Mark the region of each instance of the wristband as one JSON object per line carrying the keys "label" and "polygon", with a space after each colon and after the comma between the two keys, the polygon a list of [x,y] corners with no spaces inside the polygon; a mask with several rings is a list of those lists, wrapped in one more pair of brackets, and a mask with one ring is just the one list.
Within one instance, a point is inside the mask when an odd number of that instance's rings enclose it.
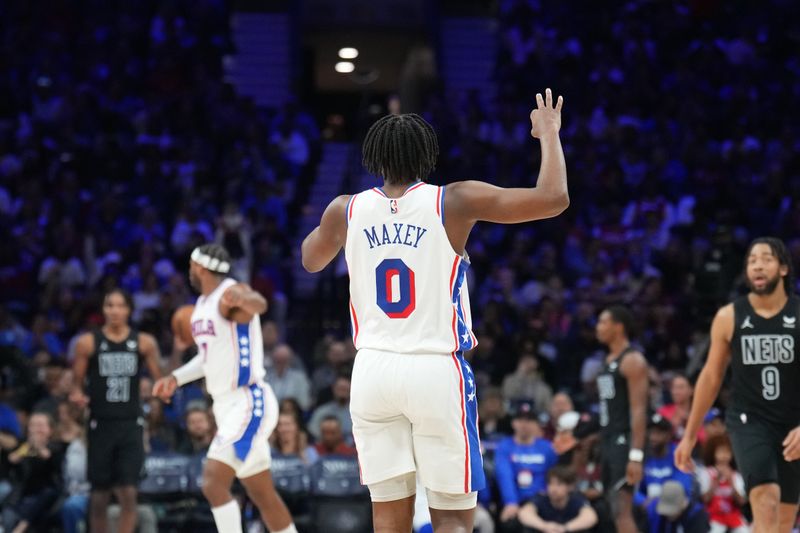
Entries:
{"label": "wristband", "polygon": [[629,461],[634,462],[639,462],[639,463],[643,462],[644,456],[644,452],[640,449],[630,449],[628,456]]}

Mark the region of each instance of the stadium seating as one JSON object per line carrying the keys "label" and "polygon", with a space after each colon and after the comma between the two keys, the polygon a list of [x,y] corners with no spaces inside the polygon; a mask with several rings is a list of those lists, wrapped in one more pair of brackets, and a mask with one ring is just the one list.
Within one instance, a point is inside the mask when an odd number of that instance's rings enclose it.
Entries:
{"label": "stadium seating", "polygon": [[311,468],[311,519],[318,533],[366,533],[372,531],[371,508],[367,487],[361,485],[358,461],[354,457],[337,456],[333,455],[320,458]]}

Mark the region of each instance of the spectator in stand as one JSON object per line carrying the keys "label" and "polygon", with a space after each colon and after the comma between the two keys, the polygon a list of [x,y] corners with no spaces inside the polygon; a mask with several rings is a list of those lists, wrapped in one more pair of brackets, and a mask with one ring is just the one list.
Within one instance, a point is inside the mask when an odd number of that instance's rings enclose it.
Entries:
{"label": "spectator in stand", "polygon": [[538,411],[546,412],[549,408],[552,397],[552,389],[543,379],[539,372],[539,360],[533,353],[524,353],[520,357],[516,370],[513,374],[509,375],[503,380],[502,389],[505,400],[509,402],[515,402],[527,399],[532,399]]}
{"label": "spectator in stand", "polygon": [[78,533],[81,529],[81,524],[85,524],[88,509],[90,485],[87,478],[87,463],[88,459],[82,410],[67,401],[63,401],[59,406],[58,438],[66,447],[63,465],[63,478],[65,499],[61,508],[62,525],[65,533]]}
{"label": "spectator in stand", "polygon": [[8,456],[12,466],[11,477],[15,489],[11,503],[4,513],[4,526],[14,533],[23,533],[29,530],[38,531],[47,520],[51,518],[50,513],[62,490],[62,468],[65,446],[54,438],[54,422],[48,413],[33,413],[28,422],[28,438]]}
{"label": "spectator in stand", "polygon": [[701,503],[692,501],[688,498],[683,484],[677,481],[667,481],[662,488],[661,495],[653,500],[647,507],[647,515],[650,533],[678,532],[687,533],[708,533],[710,529],[708,514]]}
{"label": "spectator in stand", "polygon": [[295,356],[290,346],[286,344],[279,344],[272,350],[272,367],[268,373],[267,379],[279,401],[285,398],[295,398],[303,411],[308,411],[311,407],[311,392],[310,381],[302,368],[296,368],[291,365]]}
{"label": "spectator in stand", "polygon": [[541,437],[542,431],[534,406],[530,401],[517,402],[514,410],[512,423],[514,435],[499,442],[495,450],[495,478],[500,491],[502,507],[499,517],[501,531],[516,532],[522,528],[518,520],[519,507],[528,499],[546,488],[546,473],[557,462],[558,457],[550,441]]}
{"label": "spectator in stand", "polygon": [[[11,493],[13,488],[9,480],[9,473],[8,454],[19,446],[20,441],[22,434],[16,412],[7,404],[0,402],[0,508]],[[0,392],[4,392],[1,387]]]}
{"label": "spectator in stand", "polygon": [[276,454],[287,456],[297,456],[308,465],[313,464],[318,459],[319,455],[315,447],[308,444],[308,435],[301,426],[297,415],[286,412],[281,412],[279,416],[278,423],[275,431],[272,436],[273,448]]}
{"label": "spectator in stand", "polygon": [[588,532],[598,523],[598,516],[585,497],[575,490],[577,478],[575,471],[570,466],[556,465],[547,472],[547,491],[535,495],[522,506],[519,513],[519,521],[525,528],[525,533],[547,533]]}
{"label": "spectator in stand", "polygon": [[493,448],[497,441],[512,434],[511,418],[506,412],[501,391],[495,387],[488,387],[482,391],[479,402],[479,416],[478,416],[481,441],[485,448]]}
{"label": "spectator in stand", "polygon": [[679,441],[683,434],[690,409],[693,392],[693,387],[687,376],[681,374],[677,374],[672,377],[669,389],[672,402],[658,409],[658,413],[671,422],[674,429],[674,439]]}
{"label": "spectator in stand", "polygon": [[186,431],[182,441],[177,448],[177,452],[186,455],[192,455],[207,452],[214,434],[214,429],[212,425],[211,416],[204,401],[194,400],[187,405],[185,417],[185,421]]}
{"label": "spectator in stand", "polygon": [[556,434],[560,417],[565,413],[574,411],[574,405],[570,396],[565,392],[559,392],[554,395],[550,404],[547,422],[544,427],[544,437],[552,441]]}
{"label": "spectator in stand", "polygon": [[328,346],[325,352],[325,361],[322,365],[318,365],[314,371],[311,378],[314,398],[318,405],[329,400],[332,393],[331,388],[339,375],[345,371],[351,359],[345,343],[338,341],[333,341]]}
{"label": "spectator in stand", "polygon": [[648,448],[643,467],[643,476],[636,504],[647,506],[652,500],[660,495],[665,482],[672,480],[680,482],[684,487],[686,494],[691,497],[693,482],[693,477],[678,470],[674,465],[674,451],[676,446],[673,440],[673,433],[674,429],[670,421],[656,412],[648,422]]}
{"label": "spectator in stand", "polygon": [[314,411],[309,421],[308,428],[312,436],[318,441],[321,437],[321,423],[327,416],[334,416],[341,422],[342,430],[349,440],[352,433],[352,421],[349,408],[351,382],[349,376],[338,376],[333,385],[333,400],[318,407]]}
{"label": "spectator in stand", "polygon": [[724,434],[708,438],[703,450],[703,459],[706,466],[698,470],[698,478],[702,500],[705,504],[709,516],[711,533],[748,533],[750,530],[745,520],[741,509],[747,502],[747,495],[742,475],[734,469],[732,448],[730,438]]}
{"label": "spectator in stand", "polygon": [[315,448],[319,456],[332,455],[356,456],[356,451],[355,447],[349,445],[345,442],[341,425],[339,418],[333,415],[329,415],[322,420],[320,426],[320,440],[316,443]]}
{"label": "spectator in stand", "polygon": [[71,369],[65,368],[62,362],[56,361],[50,361],[44,368],[44,387],[46,391],[46,395],[39,400],[34,406],[33,411],[40,412],[46,412],[55,420],[58,416],[58,407],[67,397],[73,386],[73,373]]}
{"label": "spectator in stand", "polygon": [[154,397],[145,402],[143,406],[145,424],[144,429],[145,449],[146,453],[175,451],[177,443],[177,432],[175,427],[169,423],[165,416],[163,404],[159,399]]}
{"label": "spectator in stand", "polygon": [[14,450],[18,445],[22,434],[16,412],[6,403],[0,402],[0,450]]}
{"label": "spectator in stand", "polygon": [[709,439],[727,434],[727,429],[724,422],[724,416],[720,409],[714,407],[709,410],[704,419],[703,426],[703,431],[704,439],[701,440],[698,435],[698,442],[703,446]]}

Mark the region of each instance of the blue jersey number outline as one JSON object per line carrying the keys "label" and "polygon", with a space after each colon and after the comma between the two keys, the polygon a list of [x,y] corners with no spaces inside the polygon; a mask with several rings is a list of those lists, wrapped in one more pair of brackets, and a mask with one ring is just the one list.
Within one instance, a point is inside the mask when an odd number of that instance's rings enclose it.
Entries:
{"label": "blue jersey number outline", "polygon": [[[376,268],[376,304],[390,318],[408,318],[415,309],[416,304],[415,291],[415,279],[414,272],[400,259],[384,259]],[[394,301],[392,281],[395,276],[399,278],[399,299]]]}

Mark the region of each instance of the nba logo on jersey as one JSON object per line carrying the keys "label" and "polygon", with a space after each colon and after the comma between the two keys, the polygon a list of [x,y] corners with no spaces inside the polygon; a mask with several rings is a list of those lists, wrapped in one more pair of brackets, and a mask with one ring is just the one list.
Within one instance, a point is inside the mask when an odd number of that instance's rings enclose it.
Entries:
{"label": "nba logo on jersey", "polygon": [[395,199],[391,199],[390,202],[390,210],[391,214],[396,214],[398,213],[398,209],[397,200]]}

